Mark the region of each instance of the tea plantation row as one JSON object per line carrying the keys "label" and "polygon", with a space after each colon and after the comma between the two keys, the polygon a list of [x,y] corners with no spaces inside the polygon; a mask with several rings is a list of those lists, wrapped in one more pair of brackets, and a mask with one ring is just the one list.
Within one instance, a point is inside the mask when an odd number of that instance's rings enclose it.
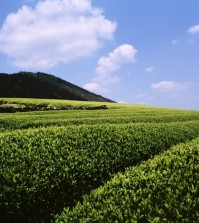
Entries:
{"label": "tea plantation row", "polygon": [[173,147],[168,151],[159,156],[157,156],[153,159],[143,163],[141,165],[127,169],[124,174],[119,173],[109,182],[104,186],[92,191],[90,195],[84,197],[82,204],[78,203],[73,210],[66,208],[61,215],[56,218],[55,223],[88,223],[92,222],[99,223],[117,223],[121,222],[128,223],[141,223],[145,222],[162,223],[195,223],[199,222],[199,137],[191,142]]}
{"label": "tea plantation row", "polygon": [[[111,179],[112,176],[119,171],[124,171],[126,167],[130,167],[150,158],[169,148],[173,145],[190,140],[199,136],[199,121],[163,123],[118,124],[106,125],[90,125],[59,127],[40,128],[36,129],[20,130],[0,134],[0,206],[0,222],[49,222],[50,218],[57,213],[61,212],[64,207],[73,207],[77,201],[81,200],[82,196],[102,184]],[[145,184],[140,180],[135,180],[141,189]],[[139,189],[136,196],[145,192]],[[76,216],[76,208],[73,214],[68,216]],[[161,168],[164,168],[165,164],[170,161],[166,161]],[[126,216],[134,216],[129,212]],[[150,174],[150,167],[147,172]],[[142,217],[138,214],[138,219]],[[115,217],[121,222],[119,217]],[[85,221],[88,222],[95,222],[97,221]],[[190,161],[193,155],[190,155]],[[74,222],[65,220],[65,222]],[[97,222],[106,222],[105,220]]]}
{"label": "tea plantation row", "polygon": [[85,111],[62,111],[34,112],[30,112],[11,114],[0,114],[0,132],[11,131],[11,130],[43,127],[56,126],[60,126],[77,125],[88,124],[92,125],[97,124],[116,124],[139,123],[152,123],[167,122],[186,121],[199,120],[199,111],[190,111],[170,109],[163,109],[144,106],[143,107],[127,106],[127,105],[122,107],[111,107],[107,110]]}

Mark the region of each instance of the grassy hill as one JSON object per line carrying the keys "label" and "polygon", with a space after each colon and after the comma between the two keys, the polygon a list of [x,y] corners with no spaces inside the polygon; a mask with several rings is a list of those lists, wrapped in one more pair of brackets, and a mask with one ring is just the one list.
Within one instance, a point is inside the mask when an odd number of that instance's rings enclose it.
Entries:
{"label": "grassy hill", "polygon": [[21,72],[17,73],[11,74],[0,73],[0,97],[23,98],[32,98],[55,99],[61,99],[72,100],[87,101],[110,102],[114,102],[110,100],[99,95],[97,95],[86,90],[62,79],[49,74],[42,73],[38,72],[37,73],[25,72]]}

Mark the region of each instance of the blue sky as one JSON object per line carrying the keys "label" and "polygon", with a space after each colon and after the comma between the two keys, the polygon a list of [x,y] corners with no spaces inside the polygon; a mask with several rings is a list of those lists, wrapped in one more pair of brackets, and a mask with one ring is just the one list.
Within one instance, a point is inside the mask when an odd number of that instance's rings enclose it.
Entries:
{"label": "blue sky", "polygon": [[199,6],[198,0],[124,0],[14,0],[7,0],[1,2],[0,11],[0,73],[12,73],[20,71],[40,71],[52,74],[77,85],[116,101],[121,102],[190,109],[199,109]]}

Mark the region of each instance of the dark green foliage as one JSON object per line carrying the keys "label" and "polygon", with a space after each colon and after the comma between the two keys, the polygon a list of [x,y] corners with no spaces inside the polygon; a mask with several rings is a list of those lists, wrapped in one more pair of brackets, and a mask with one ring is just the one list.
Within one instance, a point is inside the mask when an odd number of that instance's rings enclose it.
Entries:
{"label": "dark green foliage", "polygon": [[194,122],[148,124],[102,125],[89,126],[89,125],[65,127],[57,127],[43,128],[35,130],[33,129],[21,131],[20,130],[14,131],[0,135],[0,208],[0,222],[26,222],[33,221],[49,220],[51,215],[60,212],[62,208],[67,206],[72,207],[82,196],[111,178],[113,174],[123,170],[127,167],[138,164],[142,161],[148,159],[172,146],[172,145],[192,139],[199,135],[199,121]]}
{"label": "dark green foliage", "polygon": [[47,74],[38,72],[37,73],[27,72],[18,72],[20,73],[10,74],[11,75],[5,74],[0,74],[0,97],[21,98],[33,98],[56,99],[63,99],[72,100],[89,101],[112,102],[114,102],[101,96],[97,95],[75,85],[56,77],[52,75]]}
{"label": "dark green foliage", "polygon": [[53,106],[49,106],[48,104],[27,104],[25,103],[21,104],[15,103],[17,104],[8,104],[4,103],[4,104],[0,106],[0,113],[11,113],[22,112],[39,111],[44,111],[65,110],[102,110],[107,109],[109,108],[105,105],[93,106],[83,106],[73,107],[69,105],[65,106],[61,106],[57,107]]}
{"label": "dark green foliage", "polygon": [[90,196],[85,196],[82,204],[78,203],[74,209],[70,210],[67,208],[59,217],[58,215],[55,221],[57,223],[89,223],[93,222],[98,223],[147,223],[151,222],[156,223],[199,223],[199,137],[197,139],[191,142],[174,147],[160,156],[158,156],[136,167],[130,168],[123,174],[119,173],[109,182],[105,186],[101,187],[96,190],[91,192]]}

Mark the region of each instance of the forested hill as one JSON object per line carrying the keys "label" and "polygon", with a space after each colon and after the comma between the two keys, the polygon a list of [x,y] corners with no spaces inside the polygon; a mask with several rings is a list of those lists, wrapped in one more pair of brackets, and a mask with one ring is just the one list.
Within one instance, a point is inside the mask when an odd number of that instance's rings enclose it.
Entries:
{"label": "forested hill", "polygon": [[0,73],[0,97],[31,98],[57,99],[76,100],[87,101],[110,102],[114,102],[110,100],[99,95],[97,95],[86,90],[73,84],[62,79],[49,74],[42,73],[38,72],[37,73],[27,72],[18,72],[20,73],[8,74],[4,73]]}

